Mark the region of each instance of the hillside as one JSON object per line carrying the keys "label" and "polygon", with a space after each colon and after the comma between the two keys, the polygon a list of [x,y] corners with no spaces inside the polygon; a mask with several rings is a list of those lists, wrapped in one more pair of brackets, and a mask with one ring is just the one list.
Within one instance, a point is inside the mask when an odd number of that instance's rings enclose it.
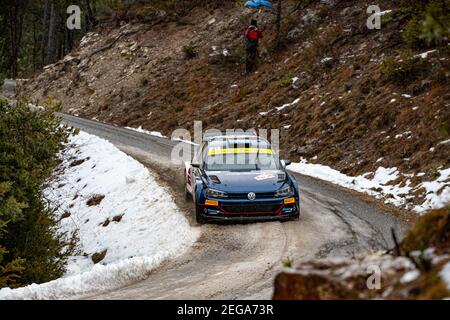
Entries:
{"label": "hillside", "polygon": [[[426,194],[420,184],[424,181],[434,181],[450,163],[449,53],[448,42],[428,45],[406,43],[404,34],[411,20],[411,6],[395,4],[389,1],[380,1],[381,10],[394,10],[383,16],[382,30],[368,30],[366,26],[368,1],[302,1],[285,1],[283,31],[286,36],[280,49],[274,50],[275,34],[274,14],[268,10],[259,14],[260,24],[266,31],[260,52],[261,59],[258,71],[250,75],[244,75],[244,49],[242,32],[253,13],[232,0],[216,9],[197,7],[182,16],[148,6],[137,6],[120,19],[106,19],[82,40],[79,47],[63,60],[45,68],[44,72],[24,83],[21,95],[42,101],[51,98],[61,101],[65,112],[126,127],[140,127],[169,136],[173,130],[180,127],[192,130],[194,120],[202,120],[204,128],[254,128],[281,129],[282,155],[296,161],[303,157],[310,162],[324,164],[352,176],[375,172],[378,167],[398,168],[402,174],[392,184],[419,186],[410,201],[415,204],[422,202]],[[448,190],[448,185],[437,192]]]}

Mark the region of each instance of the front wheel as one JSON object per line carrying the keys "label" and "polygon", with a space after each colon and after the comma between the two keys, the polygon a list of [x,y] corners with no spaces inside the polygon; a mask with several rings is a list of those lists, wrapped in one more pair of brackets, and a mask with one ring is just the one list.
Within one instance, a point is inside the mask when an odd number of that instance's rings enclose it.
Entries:
{"label": "front wheel", "polygon": [[195,207],[196,215],[196,220],[198,224],[202,224],[206,223],[206,221],[203,215],[203,209],[198,207],[197,208],[197,204]]}

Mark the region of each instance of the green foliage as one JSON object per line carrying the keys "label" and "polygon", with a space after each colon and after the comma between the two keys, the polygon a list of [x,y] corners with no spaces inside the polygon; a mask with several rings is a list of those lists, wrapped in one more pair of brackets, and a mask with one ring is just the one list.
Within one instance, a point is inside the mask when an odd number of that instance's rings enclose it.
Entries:
{"label": "green foliage", "polygon": [[71,131],[67,127],[61,126],[59,119],[55,117],[52,111],[31,111],[25,103],[19,103],[15,106],[0,106],[0,287],[7,286],[18,286],[33,283],[40,283],[52,280],[63,274],[67,255],[71,253],[71,248],[66,240],[67,235],[55,233],[56,221],[53,211],[44,204],[42,197],[42,184],[48,179],[57,163],[57,155],[62,149]]}
{"label": "green foliage", "polygon": [[404,84],[412,81],[418,77],[422,73],[426,71],[427,62],[419,57],[415,57],[408,51],[400,51],[400,60],[396,60],[395,58],[389,57],[384,58],[381,64],[381,72],[383,76],[385,81],[392,82],[398,84]]}
{"label": "green foliage", "polygon": [[396,13],[393,11],[386,13],[385,14],[381,16],[381,25],[384,26],[395,20],[396,16]]}
{"label": "green foliage", "polygon": [[408,46],[420,48],[429,45],[438,45],[445,42],[445,39],[450,35],[450,10],[446,0],[432,0],[425,6],[420,6],[415,10],[409,9],[410,19],[406,26],[402,36],[404,41]]}
{"label": "green foliage", "polygon": [[424,45],[424,43],[422,39],[421,40],[422,26],[422,21],[417,17],[413,17],[407,24],[404,31],[402,36],[403,40],[408,46],[413,47],[420,47]]}
{"label": "green foliage", "polygon": [[443,247],[447,249],[450,245],[450,206],[439,210],[435,210],[419,218],[414,226],[407,234],[401,245],[402,252],[409,252],[419,250],[421,251],[431,247],[434,247],[438,249]]}
{"label": "green foliage", "polygon": [[281,88],[285,88],[290,87],[293,83],[293,76],[289,74],[287,75],[286,75],[281,79],[276,82],[276,87]]}
{"label": "green foliage", "polygon": [[439,127],[439,132],[445,137],[446,137],[450,136],[450,120],[444,120]]}
{"label": "green foliage", "polygon": [[[2,182],[0,185],[0,239],[6,234],[8,223],[18,221],[23,218],[22,211],[26,206],[22,203],[18,203],[16,199],[10,194],[11,188],[11,183]],[[14,286],[19,275],[24,269],[24,260],[20,259],[15,259],[9,262],[3,263],[4,256],[7,252],[5,248],[0,245],[0,287],[10,286]]]}
{"label": "green foliage", "polygon": [[289,257],[283,260],[282,261],[282,266],[285,268],[293,268],[294,262],[295,261],[291,258]]}
{"label": "green foliage", "polygon": [[450,32],[450,13],[448,1],[433,1],[427,5],[427,6],[422,24],[421,38],[425,40],[428,44],[432,43],[437,44],[443,41],[449,36]]}

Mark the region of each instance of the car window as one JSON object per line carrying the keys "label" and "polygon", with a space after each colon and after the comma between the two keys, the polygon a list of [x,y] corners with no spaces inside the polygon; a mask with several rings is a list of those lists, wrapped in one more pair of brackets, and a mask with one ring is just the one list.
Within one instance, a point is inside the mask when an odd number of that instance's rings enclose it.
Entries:
{"label": "car window", "polygon": [[245,147],[241,147],[234,145],[231,147],[227,145],[218,146],[216,145],[211,145],[206,148],[205,153],[204,169],[208,171],[244,171],[267,170],[280,170],[280,163],[278,158],[272,149],[267,145],[253,147],[246,145]]}

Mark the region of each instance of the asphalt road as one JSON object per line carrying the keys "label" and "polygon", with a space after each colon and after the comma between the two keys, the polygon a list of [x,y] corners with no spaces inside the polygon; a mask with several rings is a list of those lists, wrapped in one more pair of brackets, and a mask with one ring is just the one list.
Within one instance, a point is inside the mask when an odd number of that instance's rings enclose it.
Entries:
{"label": "asphalt road", "polygon": [[[296,174],[301,190],[301,221],[226,225],[208,225],[198,226],[195,222],[192,203],[184,199],[183,175],[182,166],[171,163],[170,158],[172,149],[178,142],[63,114],[59,114],[67,124],[108,140],[122,150],[146,165],[156,173],[169,192],[173,194],[177,204],[184,213],[194,228],[200,228],[201,234],[199,240],[190,251],[178,260],[169,262],[157,269],[145,280],[117,290],[88,298],[95,299],[271,299],[274,276],[283,268],[283,263],[287,258],[293,260],[331,257],[350,257],[375,251],[392,248],[391,228],[394,228],[399,236],[403,234],[407,224],[392,214],[385,212],[378,206],[352,193],[322,181]],[[7,83],[8,91],[15,86],[11,83]]]}

